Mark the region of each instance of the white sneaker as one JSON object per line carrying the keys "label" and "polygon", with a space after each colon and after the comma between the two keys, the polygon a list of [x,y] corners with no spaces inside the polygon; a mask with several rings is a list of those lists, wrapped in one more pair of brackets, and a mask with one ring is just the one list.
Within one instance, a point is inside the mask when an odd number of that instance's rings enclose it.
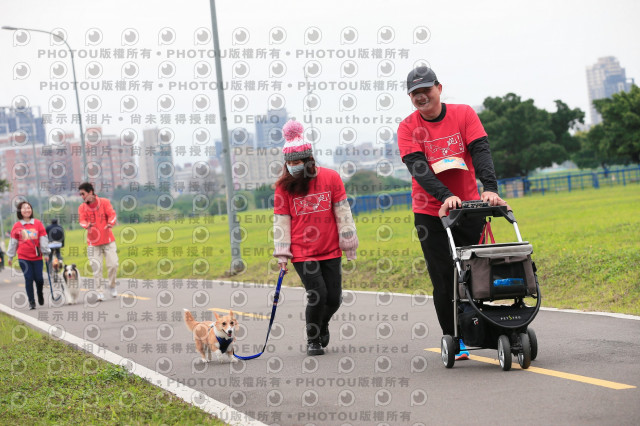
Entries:
{"label": "white sneaker", "polygon": [[103,293],[98,293],[97,298],[98,301],[104,301],[104,297]]}
{"label": "white sneaker", "polygon": [[116,287],[112,287],[111,289],[110,287],[110,293],[113,298],[115,298],[119,295],[118,294]]}

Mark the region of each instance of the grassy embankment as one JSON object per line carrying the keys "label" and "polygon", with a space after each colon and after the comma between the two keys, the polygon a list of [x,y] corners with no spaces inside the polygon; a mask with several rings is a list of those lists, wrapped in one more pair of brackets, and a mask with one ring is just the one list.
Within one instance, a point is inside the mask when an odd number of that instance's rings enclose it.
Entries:
{"label": "grassy embankment", "polygon": [[122,367],[103,361],[33,330],[1,312],[0,315],[0,424],[30,425],[39,424],[177,424],[194,425],[198,424],[225,425],[221,421],[165,391],[128,372]]}

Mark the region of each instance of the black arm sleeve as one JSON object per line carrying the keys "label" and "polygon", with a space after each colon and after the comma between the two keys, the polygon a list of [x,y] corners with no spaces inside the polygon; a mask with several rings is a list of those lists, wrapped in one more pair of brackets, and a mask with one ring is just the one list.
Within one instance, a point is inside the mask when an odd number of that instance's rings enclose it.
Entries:
{"label": "black arm sleeve", "polygon": [[412,176],[425,191],[433,196],[440,201],[443,202],[449,197],[454,195],[436,176],[430,168],[429,168],[425,154],[421,152],[415,152],[407,155],[402,158]]}
{"label": "black arm sleeve", "polygon": [[476,175],[482,183],[485,191],[498,192],[498,186],[488,141],[488,138],[486,136],[475,140],[468,145]]}

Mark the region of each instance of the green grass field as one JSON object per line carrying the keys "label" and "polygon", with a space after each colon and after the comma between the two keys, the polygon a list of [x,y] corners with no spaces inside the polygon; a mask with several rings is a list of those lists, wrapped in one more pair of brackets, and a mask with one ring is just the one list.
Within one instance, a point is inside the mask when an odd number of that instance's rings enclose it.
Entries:
{"label": "green grass field", "polygon": [[[640,314],[640,186],[634,185],[555,193],[508,200],[514,211],[524,239],[532,243],[543,295],[543,306]],[[130,225],[120,225],[114,229],[120,254],[120,278],[155,279],[214,279],[223,278],[231,260],[226,216],[185,219],[182,224],[174,222]],[[356,219],[360,243],[357,262],[344,262],[344,288],[364,290],[431,293],[431,286],[413,224],[413,216],[409,209],[402,208],[397,210],[359,215]],[[244,240],[241,244],[241,255],[246,264],[246,271],[229,279],[241,281],[274,282],[277,277],[277,265],[271,255],[273,247],[271,235],[272,211],[256,210],[240,214],[239,219]],[[84,234],[80,231],[67,232],[66,261],[79,264],[84,275],[88,276]],[[513,229],[504,219],[494,222],[495,236],[503,242],[516,240]],[[285,285],[302,285],[293,271],[285,277]]]}
{"label": "green grass field", "polygon": [[222,425],[226,424],[136,376],[130,374],[123,368],[98,359],[39,333],[0,312],[0,408],[0,424],[28,425],[41,424],[149,424],[157,425],[170,424],[196,425],[201,424]]}

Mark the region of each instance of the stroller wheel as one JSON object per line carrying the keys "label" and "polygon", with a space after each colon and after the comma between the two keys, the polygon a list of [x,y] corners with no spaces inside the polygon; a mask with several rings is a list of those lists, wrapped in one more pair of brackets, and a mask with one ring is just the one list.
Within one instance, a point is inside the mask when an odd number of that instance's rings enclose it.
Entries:
{"label": "stroller wheel", "polygon": [[455,362],[456,347],[453,337],[449,335],[444,335],[441,340],[441,355],[443,363],[446,368],[452,368]]}
{"label": "stroller wheel", "polygon": [[531,361],[531,347],[530,340],[528,334],[524,333],[520,333],[519,337],[521,342],[522,350],[518,354],[518,362],[522,369],[526,369],[530,367]]}
{"label": "stroller wheel", "polygon": [[527,332],[529,338],[531,349],[531,360],[535,360],[537,358],[538,350],[538,344],[536,335],[533,329],[529,328],[528,327]]}
{"label": "stroller wheel", "polygon": [[501,368],[505,371],[510,370],[512,365],[512,359],[511,348],[509,338],[505,335],[501,335],[498,340],[498,356]]}

